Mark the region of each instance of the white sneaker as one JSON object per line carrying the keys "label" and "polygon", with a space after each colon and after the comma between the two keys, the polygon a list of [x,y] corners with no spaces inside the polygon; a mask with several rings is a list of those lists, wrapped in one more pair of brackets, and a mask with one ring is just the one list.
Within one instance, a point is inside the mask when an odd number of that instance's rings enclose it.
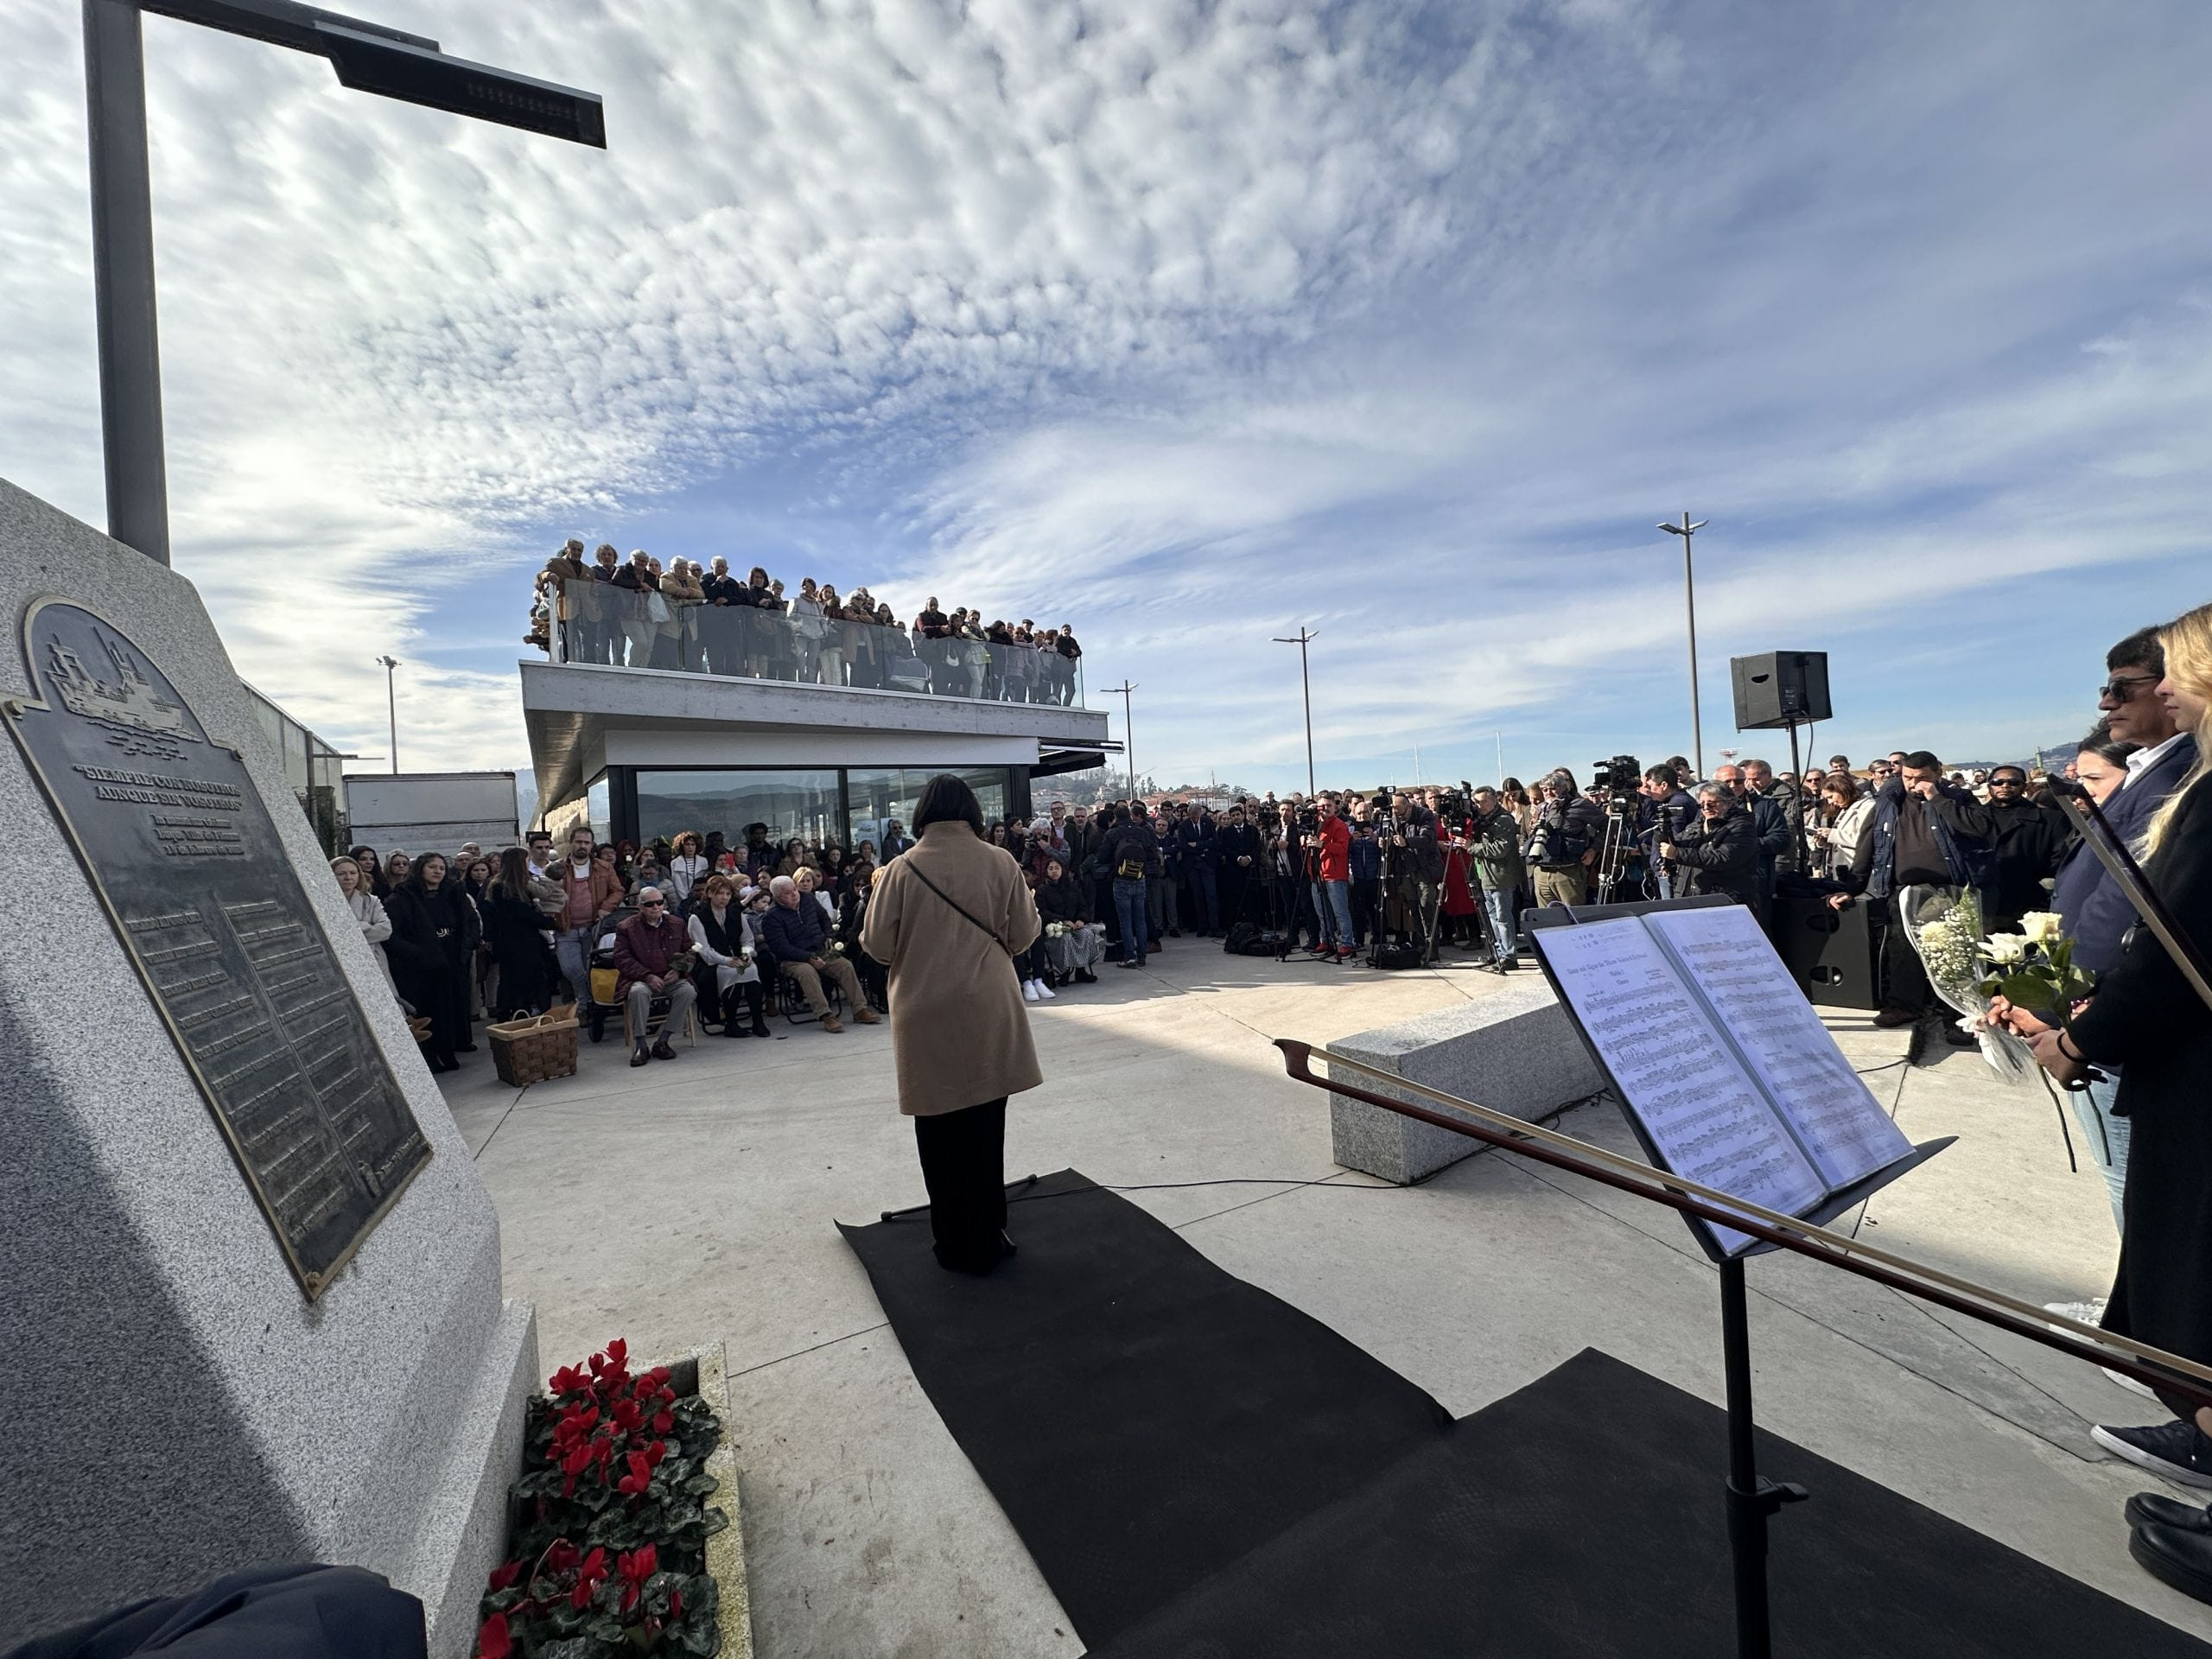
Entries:
{"label": "white sneaker", "polygon": [[[2044,1305],[2047,1311],[2085,1324],[2096,1325],[2101,1323],[2107,1304],[2107,1299],[2100,1298],[2089,1301],[2062,1302]],[[2104,1375],[2113,1383],[2147,1398],[2157,1398],[2155,1391],[2139,1380],[2113,1370],[2101,1367]],[[2053,1330],[2063,1330],[2054,1325]]]}
{"label": "white sneaker", "polygon": [[2044,1305],[2045,1310],[2063,1318],[2093,1325],[2100,1324],[2107,1305],[2107,1299],[2099,1298],[2091,1300],[2059,1302]]}
{"label": "white sneaker", "polygon": [[1056,994],[1048,982],[1039,980],[1034,981],[1040,1000],[1055,1000]]}
{"label": "white sneaker", "polygon": [[1026,1001],[1033,1003],[1039,1001],[1039,988],[1038,982],[1033,978],[1023,982],[1022,992]]}

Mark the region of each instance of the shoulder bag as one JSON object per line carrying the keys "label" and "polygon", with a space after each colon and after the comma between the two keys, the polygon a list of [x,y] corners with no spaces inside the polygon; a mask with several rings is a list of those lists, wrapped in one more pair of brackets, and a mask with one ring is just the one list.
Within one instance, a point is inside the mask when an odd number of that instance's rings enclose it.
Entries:
{"label": "shoulder bag", "polygon": [[987,934],[1011,958],[1014,954],[995,931],[976,918],[936,885],[910,856],[901,861],[903,868],[912,874],[941,899],[972,925]]}

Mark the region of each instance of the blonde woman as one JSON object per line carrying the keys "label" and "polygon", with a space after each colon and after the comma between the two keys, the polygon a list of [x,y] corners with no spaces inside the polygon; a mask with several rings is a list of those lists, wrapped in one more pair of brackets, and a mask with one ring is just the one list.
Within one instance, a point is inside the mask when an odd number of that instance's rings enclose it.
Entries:
{"label": "blonde woman", "polygon": [[390,965],[383,945],[394,931],[379,899],[365,886],[360,865],[349,855],[333,859],[329,864],[349,909],[361,929],[363,938],[390,986],[391,982]]}
{"label": "blonde woman", "polygon": [[[2212,1364],[2212,1111],[2207,1111],[2206,1079],[2212,1077],[2212,1016],[2165,949],[2147,929],[2135,929],[2068,1028],[2045,1029],[2031,1039],[2038,1061],[2063,1083],[2082,1078],[2092,1065],[2120,1075],[2114,1109],[2131,1129],[2120,1271],[2102,1319],[2105,1328]],[[2195,743],[2195,757],[2174,793],[2151,819],[2141,851],[2145,875],[2186,939],[2202,951],[2212,946],[2212,604],[2194,609],[2160,631],[2164,672],[2153,692],[2181,732]],[[2190,1487],[2212,1486],[2212,1412],[2162,1393],[2174,1419],[2145,1427],[2094,1427],[2092,1438],[2126,1459]],[[2135,1558],[2155,1575],[2193,1595],[2212,1569],[2212,1537],[2183,1530],[2196,1510],[2165,1500],[2136,1499],[2130,1507]]]}

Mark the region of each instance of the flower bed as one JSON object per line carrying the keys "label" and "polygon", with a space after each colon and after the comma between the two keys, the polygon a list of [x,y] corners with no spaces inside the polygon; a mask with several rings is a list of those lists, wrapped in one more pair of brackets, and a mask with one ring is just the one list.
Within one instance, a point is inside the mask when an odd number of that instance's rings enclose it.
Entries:
{"label": "flower bed", "polygon": [[659,1366],[632,1375],[626,1344],[617,1339],[582,1366],[561,1368],[527,1407],[523,1473],[515,1486],[512,1556],[491,1574],[475,1649],[482,1659],[632,1659],[639,1655],[714,1655],[721,1647],[717,1584],[708,1567],[708,1540],[728,1524],[723,1511],[706,1504],[719,1482],[706,1466],[721,1438],[721,1421],[699,1389],[696,1366]]}

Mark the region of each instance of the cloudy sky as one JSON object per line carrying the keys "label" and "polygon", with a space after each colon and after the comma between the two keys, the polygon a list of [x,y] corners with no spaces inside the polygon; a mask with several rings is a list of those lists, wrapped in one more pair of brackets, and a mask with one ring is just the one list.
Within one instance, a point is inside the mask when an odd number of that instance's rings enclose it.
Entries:
{"label": "cloudy sky", "polygon": [[[2212,14],[2196,0],[1804,6],[1615,0],[1315,7],[1282,0],[1014,0],[447,5],[378,0],[375,16],[471,56],[603,92],[611,146],[604,154],[341,91],[323,62],[155,17],[146,23],[175,563],[199,584],[243,673],[341,747],[385,752],[382,652],[402,657],[402,757],[410,767],[526,765],[515,682],[531,572],[567,533],[874,587],[906,616],[924,595],[1077,625],[1094,683],[1135,681],[1139,760],[1160,777],[1303,781],[1296,653],[1270,638],[1313,626],[1316,743],[1325,779],[1494,774],[1500,733],[1509,771],[1688,747],[1680,556],[1656,520],[1694,512],[1708,762],[1732,734],[1727,657],[1787,646],[1830,652],[1838,715],[1818,746],[2001,754],[2085,725],[2109,640],[2212,596],[2206,512],[2212,477]],[[102,523],[78,9],[0,1],[0,472],[74,513]]]}

